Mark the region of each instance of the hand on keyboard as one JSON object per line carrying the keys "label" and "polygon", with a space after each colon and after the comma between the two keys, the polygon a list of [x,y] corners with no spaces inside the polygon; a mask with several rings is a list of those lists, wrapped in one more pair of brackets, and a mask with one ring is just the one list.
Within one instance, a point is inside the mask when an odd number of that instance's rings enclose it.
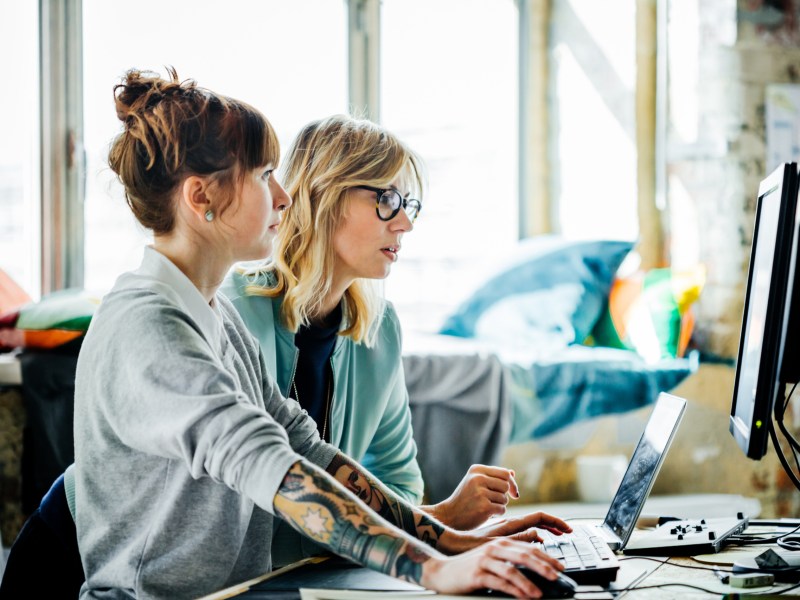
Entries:
{"label": "hand on keyboard", "polygon": [[543,542],[535,545],[557,560],[564,566],[566,573],[582,584],[591,584],[604,585],[616,578],[616,574],[619,569],[619,562],[607,542],[592,529],[576,526],[575,530],[570,534],[557,537],[545,533]]}
{"label": "hand on keyboard", "polygon": [[510,517],[475,530],[471,533],[484,538],[494,538],[505,537],[526,542],[537,542],[542,540],[541,535],[542,531],[558,536],[563,534],[572,532],[572,528],[566,521],[551,515],[541,512],[537,512],[518,517]]}

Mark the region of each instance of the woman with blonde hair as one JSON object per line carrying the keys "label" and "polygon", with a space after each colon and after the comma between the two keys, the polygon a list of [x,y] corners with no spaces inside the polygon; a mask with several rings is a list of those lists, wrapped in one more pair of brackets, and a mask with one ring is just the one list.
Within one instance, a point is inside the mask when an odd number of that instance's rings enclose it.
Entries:
{"label": "woman with blonde hair", "polygon": [[[282,175],[293,204],[284,214],[271,263],[231,274],[223,288],[258,341],[282,393],[297,400],[316,422],[321,436],[364,465],[395,492],[414,504],[422,501],[422,479],[418,465],[401,357],[401,331],[395,309],[377,293],[376,281],[387,277],[401,250],[403,236],[411,231],[422,207],[423,165],[419,157],[389,131],[371,122],[338,115],[310,123],[301,130],[286,156]],[[519,496],[511,470],[474,464],[451,497],[437,505],[420,507],[435,518],[457,529],[470,529],[505,510],[509,495]],[[283,563],[315,551],[310,545],[301,550],[283,530],[276,537],[275,554]]]}

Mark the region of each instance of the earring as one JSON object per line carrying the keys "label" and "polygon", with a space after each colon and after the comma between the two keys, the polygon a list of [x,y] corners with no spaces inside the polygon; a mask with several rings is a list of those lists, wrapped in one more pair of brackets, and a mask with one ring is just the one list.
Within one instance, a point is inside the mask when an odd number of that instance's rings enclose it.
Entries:
{"label": "earring", "polygon": [[214,217],[214,214],[210,209],[205,212],[205,218],[207,222],[209,222],[213,221]]}

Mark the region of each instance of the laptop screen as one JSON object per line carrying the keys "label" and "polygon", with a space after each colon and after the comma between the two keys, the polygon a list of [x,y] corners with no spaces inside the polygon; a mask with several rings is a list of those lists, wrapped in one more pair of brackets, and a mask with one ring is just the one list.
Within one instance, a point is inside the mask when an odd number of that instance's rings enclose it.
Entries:
{"label": "laptop screen", "polygon": [[632,457],[607,514],[604,525],[612,529],[622,542],[623,546],[628,541],[643,506],[651,489],[675,432],[685,409],[685,400],[662,392],[660,395]]}

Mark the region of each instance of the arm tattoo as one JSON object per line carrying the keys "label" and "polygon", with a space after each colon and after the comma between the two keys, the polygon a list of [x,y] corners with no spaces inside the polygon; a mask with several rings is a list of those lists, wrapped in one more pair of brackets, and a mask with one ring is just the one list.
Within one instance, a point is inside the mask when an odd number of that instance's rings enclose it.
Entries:
{"label": "arm tattoo", "polygon": [[350,491],[386,520],[418,539],[435,548],[446,527],[429,515],[407,503],[382,484],[361,466],[353,462],[341,453],[337,453],[327,470],[332,475]]}
{"label": "arm tattoo", "polygon": [[297,530],[338,554],[378,571],[416,583],[421,581],[423,564],[438,553],[415,540],[377,516],[326,473],[303,460],[290,467],[274,499],[275,513]]}

